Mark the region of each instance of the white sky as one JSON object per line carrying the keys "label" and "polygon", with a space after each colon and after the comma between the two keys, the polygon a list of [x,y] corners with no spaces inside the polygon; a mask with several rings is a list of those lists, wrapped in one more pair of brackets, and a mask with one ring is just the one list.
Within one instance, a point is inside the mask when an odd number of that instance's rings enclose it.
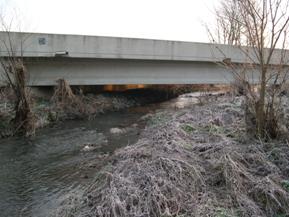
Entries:
{"label": "white sky", "polygon": [[11,10],[16,11],[18,19],[20,18],[22,31],[54,33],[92,35],[128,37],[158,39],[175,40],[205,42],[209,40],[203,23],[210,23],[214,20],[213,8],[219,0],[0,0],[0,5],[3,14],[11,14]]}

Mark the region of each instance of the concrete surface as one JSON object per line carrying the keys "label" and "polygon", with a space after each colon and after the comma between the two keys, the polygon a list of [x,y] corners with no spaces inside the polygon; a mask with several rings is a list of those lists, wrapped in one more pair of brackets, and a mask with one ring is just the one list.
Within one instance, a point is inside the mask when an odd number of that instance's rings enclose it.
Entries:
{"label": "concrete surface", "polygon": [[[5,32],[0,32],[0,37],[7,45],[10,37],[13,45],[13,49],[17,55],[21,55],[21,49],[23,52],[23,57],[54,57],[57,52],[67,51],[70,58],[101,58],[124,59],[164,60],[202,61],[216,61],[223,60],[226,56],[230,56],[234,62],[243,61],[243,56],[241,52],[229,46],[201,43],[159,40],[124,38],[75,35],[46,34],[38,33],[22,33],[12,32],[8,34]],[[0,55],[5,55],[7,49],[0,42]],[[219,46],[226,55],[220,53],[216,46]]]}
{"label": "concrete surface", "polygon": [[[7,49],[4,45],[9,45],[10,38],[12,48],[16,56],[23,56],[30,75],[30,85],[35,86],[40,86],[55,85],[58,78],[66,78],[71,84],[80,85],[113,84],[187,84],[210,83],[229,83],[232,79],[232,74],[219,66],[215,63],[223,61],[226,58],[230,58],[232,62],[243,63],[247,61],[242,51],[238,48],[230,46],[202,43],[155,40],[126,38],[71,35],[47,34],[37,33],[22,33],[12,32],[8,34],[5,32],[0,32],[0,56],[8,56]],[[0,83],[4,81],[0,78]]]}
{"label": "concrete surface", "polygon": [[225,71],[222,67],[218,67],[215,63],[201,62],[166,61],[144,60],[105,59],[87,60],[76,60],[64,59],[66,60],[50,61],[39,61],[28,64],[28,71],[31,72],[30,79],[30,85],[34,86],[38,85],[42,86],[55,85],[57,79],[62,78],[66,79],[71,85],[79,85],[126,84],[200,84],[207,83],[211,84],[216,83],[228,83],[232,78],[232,74]]}

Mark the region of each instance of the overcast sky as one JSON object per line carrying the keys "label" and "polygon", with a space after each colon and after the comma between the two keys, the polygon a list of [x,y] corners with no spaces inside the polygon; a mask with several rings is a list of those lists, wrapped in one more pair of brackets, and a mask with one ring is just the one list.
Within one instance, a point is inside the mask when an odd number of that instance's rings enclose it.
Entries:
{"label": "overcast sky", "polygon": [[22,31],[71,34],[81,34],[105,36],[110,36],[129,37],[159,39],[206,42],[209,40],[203,23],[210,23],[214,20],[213,9],[219,0],[0,0],[0,6],[2,9],[2,13],[8,17],[13,13],[13,18],[17,14],[18,20],[20,17]]}

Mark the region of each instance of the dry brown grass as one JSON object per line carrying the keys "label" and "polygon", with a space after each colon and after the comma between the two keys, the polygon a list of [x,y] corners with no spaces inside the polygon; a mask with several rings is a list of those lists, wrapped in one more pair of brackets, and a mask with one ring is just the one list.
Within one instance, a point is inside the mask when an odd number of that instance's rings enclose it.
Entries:
{"label": "dry brown grass", "polygon": [[55,110],[58,112],[62,112],[66,117],[71,118],[84,117],[88,117],[90,118],[97,113],[98,105],[97,107],[98,101],[93,98],[87,97],[83,95],[75,95],[72,90],[69,84],[66,80],[62,79],[60,79],[56,82],[59,84],[55,87],[55,89],[54,93],[51,99],[55,106]]}
{"label": "dry brown grass", "polygon": [[[243,99],[239,98],[232,102],[221,98],[204,106],[197,106],[191,109],[174,113],[164,113],[163,120],[155,119],[143,134],[143,139],[139,140],[137,144],[129,146],[116,152],[111,158],[111,164],[101,170],[95,180],[82,196],[78,200],[73,199],[73,206],[67,209],[67,200],[59,211],[57,216],[87,216],[118,217],[123,216],[130,217],[145,216],[149,217],[178,216],[214,216],[218,217],[241,216],[253,217],[251,216],[285,216],[289,214],[289,190],[282,185],[282,180],[289,180],[289,175],[283,169],[285,165],[289,167],[289,163],[284,160],[281,168],[269,156],[273,152],[271,144],[264,144],[247,136],[241,107]],[[289,156],[289,146],[280,142],[276,142],[274,148],[274,157],[280,159],[285,149]]]}
{"label": "dry brown grass", "polygon": [[54,93],[52,97],[52,101],[57,102],[55,103],[62,104],[73,103],[76,99],[76,97],[73,92],[68,82],[64,79],[60,79],[58,80],[57,81],[57,85],[55,88],[55,89]]}
{"label": "dry brown grass", "polygon": [[8,89],[4,90],[4,94],[8,94],[5,96],[1,95],[9,102],[14,104],[14,113],[15,115],[13,119],[14,129],[14,134],[19,133],[23,134],[26,136],[31,136],[35,134],[35,128],[36,118],[32,110],[32,98],[26,83],[28,74],[26,67],[21,59],[12,58],[8,58],[7,62],[1,59],[1,64],[4,69],[4,75],[7,83]]}

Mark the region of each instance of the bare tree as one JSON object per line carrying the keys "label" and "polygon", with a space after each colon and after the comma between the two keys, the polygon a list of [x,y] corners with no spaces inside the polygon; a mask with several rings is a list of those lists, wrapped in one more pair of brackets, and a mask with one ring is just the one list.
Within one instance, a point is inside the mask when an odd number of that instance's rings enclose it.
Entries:
{"label": "bare tree", "polygon": [[[229,61],[223,61],[223,64],[231,69],[237,79],[242,81],[242,85],[246,90],[246,94],[248,109],[254,116],[254,124],[256,128],[256,135],[260,137],[276,137],[278,133],[278,124],[279,112],[281,101],[278,96],[283,89],[287,79],[288,69],[288,60],[287,41],[289,22],[288,0],[223,0],[219,9],[216,10],[217,24],[216,32],[209,31],[211,38],[214,42],[227,44],[238,47],[244,58],[242,64]],[[255,72],[255,79],[249,79],[248,72]],[[256,83],[259,87],[256,93],[253,89]]]}
{"label": "bare tree", "polygon": [[35,125],[34,127],[35,119],[32,111],[31,104],[31,98],[27,88],[27,82],[28,73],[26,68],[24,64],[23,53],[23,48],[22,44],[24,39],[20,39],[20,41],[15,41],[13,37],[13,33],[10,31],[12,22],[6,22],[4,17],[0,15],[0,23],[2,31],[2,37],[0,40],[0,64],[5,83],[6,86],[11,87],[13,91],[16,98],[14,108],[15,112],[15,116],[13,120],[15,128],[15,132],[19,132],[23,133],[28,136],[34,134],[35,130]]}
{"label": "bare tree", "polygon": [[207,28],[208,33],[211,40],[216,43],[223,44],[236,45],[240,45],[240,39],[242,27],[241,23],[237,21],[239,20],[241,15],[240,14],[238,8],[237,0],[231,0],[229,1],[222,1],[220,7],[215,11],[216,19],[216,24],[217,28],[213,29]]}

